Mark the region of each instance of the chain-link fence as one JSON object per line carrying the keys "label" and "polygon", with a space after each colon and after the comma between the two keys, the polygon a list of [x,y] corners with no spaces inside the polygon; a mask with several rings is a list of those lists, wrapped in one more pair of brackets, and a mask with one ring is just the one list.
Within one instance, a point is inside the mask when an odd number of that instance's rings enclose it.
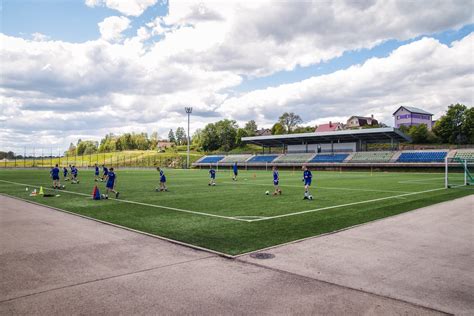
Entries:
{"label": "chain-link fence", "polygon": [[[149,168],[158,166],[172,168],[186,168],[186,153],[160,153],[152,151],[132,152],[94,153],[93,154],[79,155],[56,156],[52,155],[32,154],[16,155],[12,157],[0,160],[0,168],[48,168],[57,164],[61,167],[65,167],[70,165],[74,165],[79,168],[89,168],[98,165],[105,165],[109,167],[114,167]],[[194,154],[190,156],[190,164],[198,159],[202,156]]]}

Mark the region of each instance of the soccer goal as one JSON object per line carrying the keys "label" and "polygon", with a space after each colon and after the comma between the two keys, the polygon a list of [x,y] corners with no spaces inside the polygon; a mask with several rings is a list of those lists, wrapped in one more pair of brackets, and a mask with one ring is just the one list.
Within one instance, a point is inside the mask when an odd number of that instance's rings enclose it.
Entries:
{"label": "soccer goal", "polygon": [[448,188],[470,185],[474,185],[473,175],[472,172],[474,168],[474,159],[463,159],[455,157],[453,158],[445,158],[445,187]]}

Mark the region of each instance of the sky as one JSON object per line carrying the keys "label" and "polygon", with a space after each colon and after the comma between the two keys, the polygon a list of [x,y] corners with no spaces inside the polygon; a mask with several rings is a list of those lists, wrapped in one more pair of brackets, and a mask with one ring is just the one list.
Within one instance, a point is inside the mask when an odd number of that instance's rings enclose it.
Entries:
{"label": "sky", "polygon": [[442,115],[449,104],[460,103],[472,107],[474,95],[474,20],[472,0],[430,1],[376,0],[260,1],[86,0],[1,0],[0,8],[0,150],[29,151],[34,147],[64,150],[79,139],[100,140],[106,133],[157,132],[165,139],[169,130],[187,126],[184,107],[192,106],[191,133],[209,123],[222,119],[234,119],[241,126],[254,119],[260,127],[271,127],[283,112],[294,112],[302,117],[304,126],[330,122],[344,122],[352,115],[373,116],[387,125],[393,125],[392,113],[401,105],[416,106],[433,113],[435,119]]}

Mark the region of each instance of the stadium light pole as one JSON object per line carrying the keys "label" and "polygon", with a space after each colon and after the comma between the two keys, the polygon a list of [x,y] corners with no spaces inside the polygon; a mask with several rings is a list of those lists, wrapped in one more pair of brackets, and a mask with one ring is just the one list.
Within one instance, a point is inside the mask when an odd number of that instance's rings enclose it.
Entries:
{"label": "stadium light pole", "polygon": [[190,153],[190,134],[189,136],[190,130],[190,115],[192,112],[192,107],[185,107],[185,111],[187,114],[188,118],[187,135],[187,169],[189,169]]}

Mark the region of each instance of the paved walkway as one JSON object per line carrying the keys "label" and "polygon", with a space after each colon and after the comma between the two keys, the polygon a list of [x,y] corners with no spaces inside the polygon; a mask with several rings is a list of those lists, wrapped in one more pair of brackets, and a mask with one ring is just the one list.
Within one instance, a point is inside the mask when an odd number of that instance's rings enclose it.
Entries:
{"label": "paved walkway", "polygon": [[[452,299],[466,307],[473,303],[464,291],[472,288],[472,273],[456,286],[457,278],[441,274],[444,283],[452,283],[456,291],[435,309],[430,308],[429,301],[406,299],[388,292],[393,298],[384,297],[382,291],[376,288],[382,295],[368,293],[369,287],[361,291],[354,284],[344,285],[340,277],[332,279],[313,272],[315,266],[309,262],[307,252],[304,258],[305,263],[294,261],[298,246],[338,235],[319,238],[279,249],[272,250],[278,257],[266,261],[258,260],[258,265],[237,260],[229,260],[204,252],[190,249],[161,240],[10,198],[0,195],[0,314],[31,314],[54,315],[77,314],[260,314],[268,315],[289,314],[319,314],[398,315],[402,314],[429,315],[440,314],[437,310],[450,311]],[[470,254],[443,261],[441,252],[433,259],[428,257],[424,259],[434,271],[439,264],[449,262],[465,272],[472,268],[472,247]],[[464,228],[456,227],[439,232],[448,236]],[[332,245],[342,254],[348,252],[343,243]],[[320,256],[314,256],[318,267],[331,266],[329,262],[323,264]],[[281,265],[283,261],[294,262],[279,270],[271,265]],[[385,220],[352,230],[356,231],[372,225],[385,225]],[[384,244],[380,244],[379,254],[387,253]],[[400,216],[388,220],[397,222],[404,223]],[[398,271],[399,282],[404,282],[402,271]],[[397,264],[398,258],[392,258],[391,264]],[[353,275],[353,267],[345,274]],[[379,287],[391,285],[384,281]],[[357,254],[353,248],[351,259]],[[417,234],[411,234],[411,243]],[[470,260],[471,266],[463,266]],[[372,242],[366,241],[364,248]],[[242,260],[251,260],[243,256]],[[412,266],[405,268],[409,272]],[[393,239],[402,237],[394,235]],[[259,266],[263,263],[269,267]]]}
{"label": "paved walkway", "polygon": [[290,272],[304,276],[409,302],[455,314],[474,315],[474,194],[460,199],[427,207],[337,233],[290,244],[264,251],[276,255],[272,260],[257,260],[247,256],[240,258],[246,262],[253,262],[266,267]]}

